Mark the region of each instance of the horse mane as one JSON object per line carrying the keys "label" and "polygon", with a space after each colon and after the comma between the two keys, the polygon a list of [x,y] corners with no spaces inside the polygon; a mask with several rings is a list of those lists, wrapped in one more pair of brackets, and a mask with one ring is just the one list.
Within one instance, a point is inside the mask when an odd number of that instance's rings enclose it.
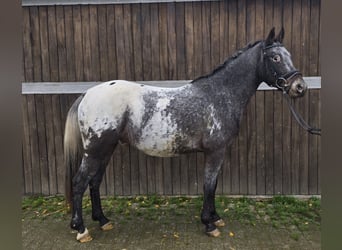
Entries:
{"label": "horse mane", "polygon": [[232,56],[227,59],[221,64],[214,69],[211,73],[201,76],[198,77],[191,81],[191,83],[193,83],[201,79],[207,78],[210,77],[223,68],[232,61],[237,58],[244,52],[262,42],[262,40],[259,40],[252,43],[248,43],[245,47],[235,52]]}

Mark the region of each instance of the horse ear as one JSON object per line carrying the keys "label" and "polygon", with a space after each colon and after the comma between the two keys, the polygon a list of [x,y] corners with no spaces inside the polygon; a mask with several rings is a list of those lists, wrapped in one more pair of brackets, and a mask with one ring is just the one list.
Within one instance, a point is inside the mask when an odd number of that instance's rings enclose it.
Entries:
{"label": "horse ear", "polygon": [[284,27],[282,27],[276,39],[276,41],[280,42],[281,43],[282,43],[284,36],[285,31],[284,33]]}
{"label": "horse ear", "polygon": [[265,41],[266,46],[269,45],[273,44],[275,36],[275,27],[273,27],[270,32]]}

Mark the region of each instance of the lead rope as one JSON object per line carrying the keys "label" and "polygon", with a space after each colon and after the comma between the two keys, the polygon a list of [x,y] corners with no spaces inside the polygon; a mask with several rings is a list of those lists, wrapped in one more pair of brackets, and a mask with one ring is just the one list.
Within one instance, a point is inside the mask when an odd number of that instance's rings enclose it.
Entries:
{"label": "lead rope", "polygon": [[309,125],[300,115],[301,114],[296,113],[296,112],[290,102],[289,97],[285,91],[283,91],[283,93],[285,100],[286,100],[290,110],[295,119],[301,127],[308,131],[310,134],[319,135],[320,137],[321,133],[321,129],[317,128],[314,128]]}

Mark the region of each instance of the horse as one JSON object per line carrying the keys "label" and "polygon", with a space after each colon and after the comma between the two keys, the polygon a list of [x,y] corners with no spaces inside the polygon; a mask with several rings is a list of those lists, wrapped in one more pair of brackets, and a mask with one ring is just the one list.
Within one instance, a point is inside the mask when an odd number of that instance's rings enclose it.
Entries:
{"label": "horse", "polygon": [[226,224],[217,213],[215,207],[215,194],[218,174],[224,160],[225,151],[237,135],[242,116],[250,99],[256,92],[259,85],[263,82],[285,93],[292,98],[302,97],[306,91],[307,86],[300,73],[293,65],[290,54],[283,44],[284,28],[276,35],[274,26],[265,40],[256,41],[239,50],[209,74],[200,77],[180,87],[174,88],[166,88],[145,85],[129,81],[119,80],[107,81],[89,89],[74,102],[68,113],[65,126],[64,149],[66,172],[66,200],[72,211],[71,228],[77,231],[76,239],[81,242],[93,240],[82,220],[82,197],[89,184],[92,207],[92,219],[99,222],[101,230],[111,230],[113,226],[102,210],[99,189],[106,167],[114,150],[118,143],[127,143],[149,155],[161,157],[171,157],[190,152],[204,152],[205,157],[203,194],[203,206],[201,214],[201,221],[205,226],[205,233],[210,236],[217,237],[221,234],[218,228]]}

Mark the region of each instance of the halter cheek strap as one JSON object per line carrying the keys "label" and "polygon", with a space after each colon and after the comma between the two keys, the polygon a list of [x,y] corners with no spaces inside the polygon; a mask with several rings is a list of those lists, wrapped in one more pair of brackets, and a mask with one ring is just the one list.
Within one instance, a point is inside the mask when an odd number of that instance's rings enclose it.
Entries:
{"label": "halter cheek strap", "polygon": [[[282,91],[282,92],[286,92],[290,84],[289,83],[293,78],[298,77],[303,75],[297,70],[293,70],[289,72],[279,76],[274,67],[272,63],[271,65],[270,65],[273,72],[273,74],[276,79],[276,80],[274,83],[270,84],[269,85],[278,89]],[[263,49],[263,53],[265,59],[266,54],[265,50],[276,47],[283,47],[283,45],[281,44],[274,44],[266,46]]]}
{"label": "halter cheek strap", "polygon": [[[280,76],[278,76],[278,75],[272,64],[271,65],[273,71],[273,75],[277,78],[276,79],[275,83],[271,84],[269,84],[273,87],[275,87],[279,90],[281,90],[287,103],[291,113],[300,126],[311,134],[316,135],[321,135],[321,129],[312,127],[303,119],[301,115],[296,112],[290,101],[290,98],[287,92],[287,90],[289,86],[289,82],[293,80],[293,79],[302,75],[298,70],[294,70]],[[274,45],[270,45],[263,48],[263,51],[264,59],[266,54],[265,50],[275,47],[279,47],[284,45],[278,44],[272,44]]]}

